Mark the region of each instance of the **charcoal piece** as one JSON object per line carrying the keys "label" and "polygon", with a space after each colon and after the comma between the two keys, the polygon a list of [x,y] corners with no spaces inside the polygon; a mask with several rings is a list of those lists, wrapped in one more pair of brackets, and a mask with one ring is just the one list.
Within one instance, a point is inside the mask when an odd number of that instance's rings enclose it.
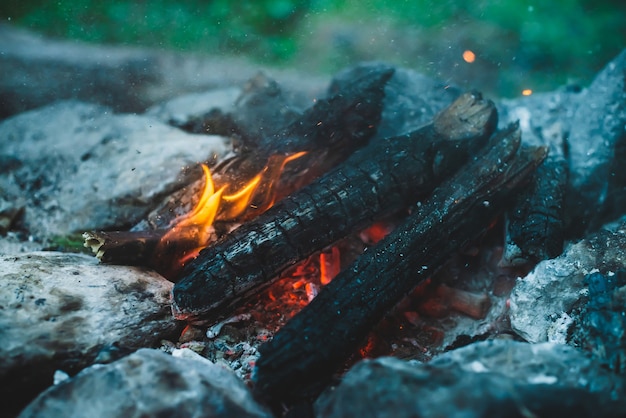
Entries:
{"label": "charcoal piece", "polygon": [[611,274],[604,274],[597,272],[585,276],[585,283],[588,289],[588,300],[586,306],[581,312],[579,322],[574,325],[573,338],[573,343],[590,351],[594,356],[605,364],[610,369],[617,373],[622,374],[626,373],[626,269],[620,269]]}
{"label": "charcoal piece", "polygon": [[[245,84],[241,93],[234,103],[235,107],[231,116],[234,123],[239,126],[244,138],[251,140],[271,137],[283,128],[293,123],[301,117],[304,109],[295,104],[296,100],[288,92],[283,89],[279,83],[262,73],[259,73]],[[353,89],[350,93],[357,93]]]}
{"label": "charcoal piece", "polygon": [[507,231],[506,244],[501,263],[504,266],[512,266],[554,258],[562,253],[564,238],[564,192],[567,182],[567,163],[563,158],[549,156],[537,170],[532,181],[532,185],[517,197],[514,207],[507,211]]}
{"label": "charcoal piece", "polygon": [[201,134],[216,135],[231,137],[240,137],[244,135],[229,113],[225,113],[220,109],[214,108],[204,114],[196,117],[192,117],[181,122],[174,120],[167,121],[174,126],[191,133]]}
{"label": "charcoal piece", "polygon": [[166,234],[167,230],[156,230],[154,231],[141,231],[137,232],[119,231],[91,231],[83,233],[83,237],[85,241],[84,246],[90,248],[99,260],[105,263],[112,263],[126,265],[139,265],[150,266],[151,259],[156,248],[160,241]]}
{"label": "charcoal piece", "polygon": [[487,152],[464,167],[454,176],[434,191],[432,196],[413,214],[375,247],[369,249],[321,291],[315,299],[293,318],[275,335],[273,340],[260,347],[261,356],[256,364],[256,390],[267,399],[281,400],[288,396],[301,396],[312,386],[325,381],[353,354],[375,324],[414,287],[427,278],[447,261],[453,253],[490,226],[497,214],[501,212],[514,195],[518,186],[526,180],[545,157],[546,151],[543,147],[516,153],[520,144],[520,131],[514,126],[508,130],[499,134]]}
{"label": "charcoal piece", "polygon": [[[429,194],[439,182],[456,169],[486,141],[497,122],[493,103],[482,99],[479,94],[467,94],[460,98],[429,125],[411,134],[386,140],[379,140],[357,151],[345,162],[307,187],[281,201],[255,219],[243,225],[203,251],[185,267],[173,291],[173,312],[177,318],[192,320],[228,315],[248,297],[259,292],[273,282],[286,268],[342,238],[351,232],[375,220],[409,207]],[[464,128],[457,130],[456,124]]]}
{"label": "charcoal piece", "polygon": [[565,216],[564,194],[567,184],[569,170],[566,153],[566,139],[569,129],[572,110],[578,102],[578,94],[563,88],[552,92],[535,94],[510,100],[503,100],[498,104],[501,123],[506,122],[519,121],[524,145],[535,146],[547,146],[549,150],[548,157],[535,173],[532,186],[518,197],[514,205],[507,213],[507,241],[500,266],[512,266],[535,263],[542,260],[556,257],[561,253],[563,244]]}

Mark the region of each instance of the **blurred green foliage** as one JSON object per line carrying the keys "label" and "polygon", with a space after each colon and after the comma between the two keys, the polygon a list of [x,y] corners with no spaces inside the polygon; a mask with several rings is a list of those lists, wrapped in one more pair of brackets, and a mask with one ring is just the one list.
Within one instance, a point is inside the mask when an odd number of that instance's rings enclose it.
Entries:
{"label": "blurred green foliage", "polygon": [[[502,57],[511,57],[519,68],[530,71],[536,77],[565,82],[567,74],[574,73],[583,78],[589,77],[626,46],[626,2],[610,0],[561,0],[549,2],[536,2],[525,0],[453,0],[449,1],[419,0],[240,0],[184,0],[177,2],[158,0],[129,1],[59,0],[52,2],[40,0],[4,1],[0,6],[0,16],[13,22],[51,35],[96,42],[133,44],[180,50],[246,55],[260,62],[302,67],[304,60],[299,51],[314,42],[325,21],[339,20],[348,24],[357,23],[367,30],[390,24],[395,28],[419,28],[426,31],[429,37],[447,36],[456,29],[471,28],[469,38],[475,37],[484,57],[495,62]],[[326,60],[316,59],[303,64],[313,70],[334,70],[332,63],[343,65],[348,54],[329,51]],[[480,26],[492,28],[491,32],[480,33]],[[315,53],[323,53],[325,45],[321,45]]]}
{"label": "blurred green foliage", "polygon": [[46,251],[54,251],[69,252],[91,254],[92,252],[90,248],[86,248],[84,244],[85,241],[81,234],[72,234],[65,236],[57,236],[53,237],[49,240],[48,245],[43,249]]}
{"label": "blurred green foliage", "polygon": [[18,24],[42,31],[50,35],[94,42],[134,44],[182,50],[248,53],[252,55],[269,54],[271,60],[280,60],[289,57],[295,48],[292,35],[300,20],[301,15],[310,8],[307,1],[274,0],[238,1],[219,0],[209,1],[188,1],[172,2],[164,0],[134,1],[120,0],[108,1],[86,0],[58,1],[27,0],[18,2],[3,2],[0,6],[0,14]]}

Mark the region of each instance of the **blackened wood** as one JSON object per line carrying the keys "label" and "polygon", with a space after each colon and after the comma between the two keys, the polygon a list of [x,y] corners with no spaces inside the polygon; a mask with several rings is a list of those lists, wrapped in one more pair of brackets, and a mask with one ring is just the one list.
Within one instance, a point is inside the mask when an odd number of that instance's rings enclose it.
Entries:
{"label": "blackened wood", "polygon": [[153,269],[168,279],[176,277],[181,267],[179,260],[198,250],[198,241],[192,233],[183,233],[168,237],[169,230],[163,229],[143,231],[90,231],[83,233],[84,246],[91,249],[94,254],[102,263],[124,265],[145,266]]}
{"label": "blackened wood", "polygon": [[513,266],[528,263],[533,263],[556,257],[562,253],[564,238],[564,194],[566,189],[568,177],[568,170],[567,163],[564,158],[549,156],[537,170],[530,187],[519,196],[515,204],[507,213],[506,244],[501,265],[506,266]]}
{"label": "blackened wood", "polygon": [[363,75],[329,98],[320,99],[293,122],[271,134],[244,135],[233,148],[238,156],[222,169],[218,167],[214,170],[216,175],[231,185],[249,179],[263,169],[272,156],[296,154],[303,151],[308,153],[285,167],[284,180],[278,188],[289,193],[316,178],[344,160],[358,148],[365,146],[374,134],[381,118],[385,93],[385,85],[394,73],[394,69],[390,67],[377,67]]}
{"label": "blackened wood", "polygon": [[157,230],[153,231],[141,231],[137,232],[123,231],[91,231],[83,233],[84,242],[84,246],[91,249],[96,256],[101,262],[128,265],[141,265],[148,266],[155,250],[158,244],[167,231],[165,230]]}
{"label": "blackened wood", "polygon": [[390,139],[376,141],[354,153],[348,160],[307,187],[281,201],[257,218],[243,225],[200,253],[198,257],[184,268],[180,280],[173,289],[173,312],[177,318],[191,320],[210,319],[231,314],[248,296],[257,293],[270,284],[288,267],[377,219],[409,207],[425,197],[447,176],[460,167],[465,160],[484,144],[496,125],[497,115],[493,103],[482,99],[479,94],[467,93],[436,117],[433,123],[410,134]]}
{"label": "blackened wood", "polygon": [[369,331],[402,297],[446,262],[454,251],[486,229],[515,193],[516,187],[529,177],[547,153],[543,148],[516,154],[520,141],[519,130],[515,129],[507,132],[486,154],[469,164],[438,188],[426,202],[400,226],[377,245],[369,249],[321,291],[315,299],[283,327],[272,340],[261,347],[255,373],[255,390],[267,399],[278,400],[300,395],[309,386],[329,378],[361,344]]}
{"label": "blackened wood", "polygon": [[[241,134],[245,139],[240,147],[241,154],[222,162],[212,170],[217,182],[228,184],[235,189],[265,167],[272,169],[271,164],[274,155],[286,155],[307,150],[307,155],[302,160],[287,166],[289,172],[282,176],[288,180],[271,186],[279,191],[278,195],[272,191],[261,191],[262,196],[278,199],[310,182],[310,178],[317,177],[344,159],[357,148],[364,146],[375,132],[381,116],[385,85],[395,71],[389,67],[377,67],[363,75],[329,98],[320,100],[292,123],[271,135],[265,136],[261,132],[254,137]],[[170,241],[165,251],[155,252],[161,239],[165,234],[180,199],[186,192],[178,192],[179,198],[169,199],[165,205],[151,216],[153,223],[158,229],[142,231],[116,231],[112,232],[92,231],[84,233],[85,246],[91,248],[101,262],[130,265],[142,265],[155,268],[162,273],[168,261],[175,263],[177,254],[199,246],[198,242]],[[237,135],[239,132],[230,116],[213,112],[211,116],[226,123],[223,134]],[[261,210],[249,210],[244,220],[255,217]],[[189,189],[198,191],[204,179],[199,179]],[[187,129],[199,129],[197,119]],[[263,208],[265,202],[253,202],[255,208]],[[306,167],[306,175],[295,175],[294,172],[302,172]],[[260,188],[270,187],[264,182]]]}

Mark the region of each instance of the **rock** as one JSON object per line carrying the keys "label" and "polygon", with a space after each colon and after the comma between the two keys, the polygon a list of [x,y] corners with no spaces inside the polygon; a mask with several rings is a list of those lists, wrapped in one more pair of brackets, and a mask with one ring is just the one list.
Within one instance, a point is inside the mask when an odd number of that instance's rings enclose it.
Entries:
{"label": "rock", "polygon": [[619,270],[605,275],[598,272],[592,273],[585,278],[585,283],[588,288],[587,304],[580,310],[580,321],[572,322],[571,339],[571,344],[589,350],[593,355],[610,369],[617,373],[623,374],[626,370],[626,270]]}
{"label": "rock", "polygon": [[569,136],[570,188],[566,204],[569,210],[573,226],[579,228],[587,226],[594,229],[603,223],[623,214],[623,207],[626,202],[626,175],[621,164],[626,155],[626,48],[597,75],[590,86],[581,93],[578,106],[572,116]]}
{"label": "rock", "polygon": [[20,414],[20,418],[89,417],[154,417],[158,416],[177,417],[273,417],[270,413],[254,401],[251,393],[240,379],[231,372],[202,358],[173,357],[158,350],[141,349],[131,355],[106,366],[92,366],[71,379],[62,382],[43,393]]}
{"label": "rock", "polygon": [[[97,45],[73,41],[51,39],[2,23],[0,27],[0,72],[0,118],[5,118],[14,114],[46,105],[59,100],[75,99],[110,106],[117,112],[142,112],[154,104],[187,94],[234,86],[240,86],[257,73],[261,67],[239,57],[232,57],[178,53],[144,48]],[[305,77],[288,70],[264,69],[273,77],[290,86],[312,91],[317,90],[323,81],[321,77]]]}
{"label": "rock", "polygon": [[626,402],[612,400],[625,394],[622,379],[602,369],[600,365],[589,360],[573,348],[547,343],[535,345],[511,341],[495,340],[475,344],[443,354],[426,365],[387,357],[361,361],[347,373],[337,388],[322,395],[316,404],[316,416],[320,418],[343,417],[437,417],[460,418],[545,416],[610,417],[622,416],[626,411]]}
{"label": "rock", "polygon": [[21,114],[0,123],[0,157],[14,159],[13,169],[0,173],[0,188],[9,191],[9,200],[26,202],[21,226],[40,239],[93,229],[125,228],[137,222],[166,195],[191,181],[183,175],[191,171],[200,177],[199,163],[223,154],[227,151],[226,139],[217,136],[191,135],[166,125],[150,117],[126,114],[115,114],[107,107],[68,101]]}
{"label": "rock", "polygon": [[523,143],[530,146],[548,146],[550,156],[564,158],[566,138],[570,128],[575,107],[577,106],[580,94],[575,87],[563,87],[552,92],[542,93],[536,93],[529,96],[524,96],[514,99],[503,99],[496,102],[499,116],[499,127],[503,128],[514,122],[519,122]]}
{"label": "rock", "polygon": [[512,329],[523,338],[530,342],[554,341],[561,342],[569,342],[568,334],[571,323],[579,321],[577,308],[584,302],[588,291],[584,281],[587,275],[594,272],[608,274],[626,266],[624,254],[626,250],[626,225],[622,224],[621,228],[613,232],[602,230],[572,245],[558,258],[541,262],[527,276],[518,279],[510,298],[510,317]]}
{"label": "rock", "polygon": [[59,369],[72,375],[95,361],[105,360],[137,349],[158,344],[161,339],[177,335],[181,327],[171,318],[169,298],[172,284],[155,273],[134,267],[99,265],[96,258],[84,255],[47,252],[36,252],[17,256],[0,256],[0,374],[0,387],[3,394],[3,411],[22,405],[52,383],[55,370]]}
{"label": "rock", "polygon": [[194,119],[199,118],[206,114],[216,110],[223,114],[228,114],[233,110],[237,99],[241,93],[241,89],[237,87],[228,87],[197,93],[193,93],[177,97],[165,102],[156,104],[146,111],[146,115],[154,117],[165,123],[180,126],[187,124]]}
{"label": "rock", "polygon": [[263,137],[268,137],[297,119],[303,111],[314,104],[315,98],[324,96],[321,88],[312,96],[312,91],[303,90],[297,86],[295,90],[283,88],[277,81],[269,77],[264,72],[260,72],[248,81],[241,88],[235,87],[219,89],[202,93],[185,95],[149,108],[146,114],[153,115],[162,121],[180,127],[189,132],[230,136],[234,135],[251,143]]}
{"label": "rock", "polygon": [[[414,130],[431,121],[434,115],[454,101],[462,93],[459,89],[428,77],[409,69],[397,68],[396,71],[385,87],[385,95],[384,108],[381,121],[378,129],[375,138],[385,138],[400,135]],[[334,76],[329,89],[329,94],[340,90],[345,83],[364,74],[375,66],[386,66],[386,64],[378,63],[366,63],[345,69]]]}

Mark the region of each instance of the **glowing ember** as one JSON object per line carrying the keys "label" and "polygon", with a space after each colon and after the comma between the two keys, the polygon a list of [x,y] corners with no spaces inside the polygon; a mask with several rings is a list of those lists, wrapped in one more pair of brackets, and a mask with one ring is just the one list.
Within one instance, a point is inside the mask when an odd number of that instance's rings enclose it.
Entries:
{"label": "glowing ember", "polygon": [[474,62],[476,57],[474,52],[470,50],[465,50],[462,55],[463,59],[468,63],[472,63]]}
{"label": "glowing ember", "polygon": [[320,281],[321,285],[326,285],[339,273],[341,265],[340,260],[340,250],[335,246],[329,251],[325,251],[320,254]]}
{"label": "glowing ember", "polygon": [[364,230],[360,233],[360,237],[365,243],[372,244],[376,244],[391,232],[393,231],[394,225],[390,223],[384,222],[377,222]]}

